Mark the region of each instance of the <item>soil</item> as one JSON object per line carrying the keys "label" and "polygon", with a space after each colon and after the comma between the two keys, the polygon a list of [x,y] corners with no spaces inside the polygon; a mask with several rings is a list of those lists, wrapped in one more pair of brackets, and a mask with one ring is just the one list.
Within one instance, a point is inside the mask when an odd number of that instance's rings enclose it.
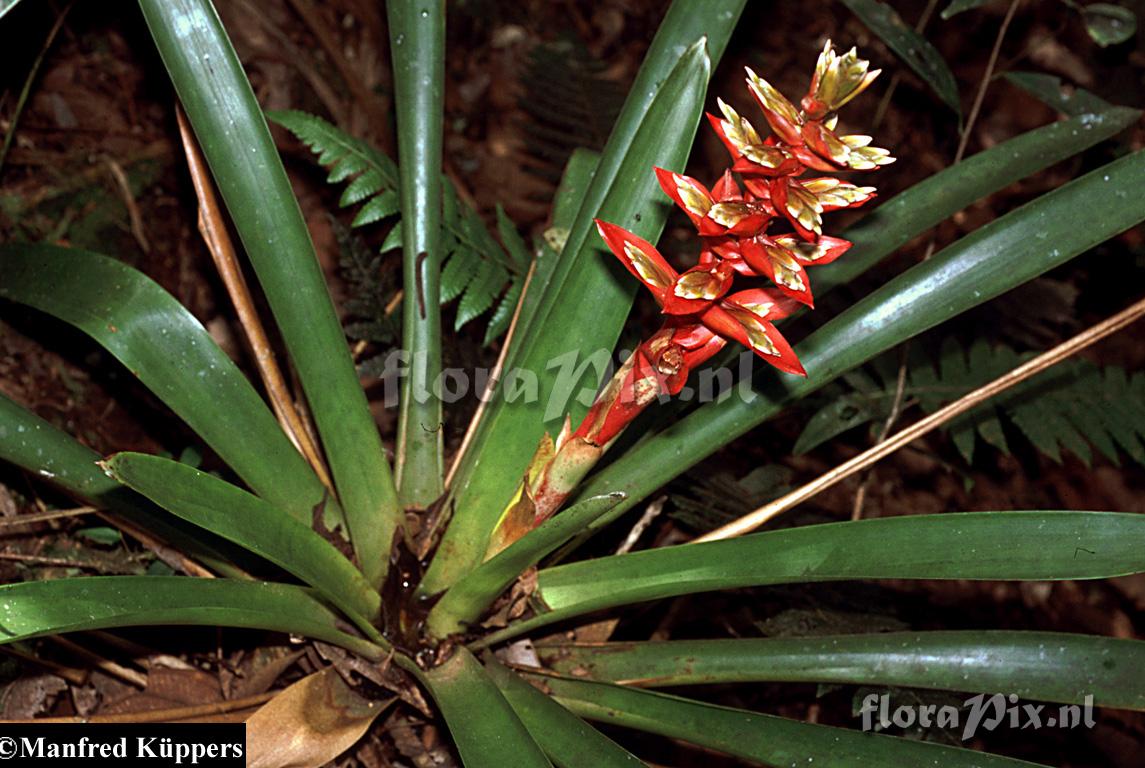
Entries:
{"label": "soil", "polygon": [[[75,2],[52,45],[43,45],[65,2],[26,2],[0,20],[0,130],[14,139],[0,172],[0,241],[51,241],[110,254],[144,271],[180,300],[242,366],[250,357],[196,225],[196,202],[178,141],[173,93],[135,4]],[[526,0],[516,3],[457,0],[449,4],[445,163],[460,194],[492,224],[499,203],[528,240],[544,232],[558,173],[572,145],[602,145],[609,123],[557,121],[566,136],[541,137],[530,96],[550,78],[577,79],[602,116],[615,111],[667,6],[662,0]],[[1106,581],[1014,584],[955,582],[882,583],[753,590],[647,606],[618,626],[615,638],[748,636],[890,629],[1043,629],[1141,639],[1145,633],[1145,576]],[[179,629],[96,633],[34,644],[35,653],[67,670],[9,657],[1,665],[0,718],[144,713],[256,696],[326,665],[319,651],[254,632]],[[1009,456],[979,442],[972,463],[965,461],[947,433],[937,433],[888,458],[863,478],[843,483],[798,509],[784,525],[849,518],[864,484],[863,517],[1000,509],[1096,509],[1145,513],[1145,471],[1122,453],[1120,464],[1099,455],[1088,465],[1068,451],[1056,462],[1018,437]],[[310,110],[393,155],[392,88],[383,4],[370,0],[217,0],[218,8],[264,108]],[[859,48],[885,70],[882,81],[845,113],[849,125],[871,132],[900,159],[875,181],[884,199],[952,163],[960,142],[959,123],[949,109],[840,3],[750,2],[709,90],[746,107],[741,68],[749,64],[787,94],[800,94],[824,37]],[[0,391],[103,454],[121,450],[162,452],[218,468],[218,461],[110,356],[75,331],[36,313],[5,304],[0,311]],[[949,325],[929,340],[990,338],[993,329],[1018,351],[1047,348],[1138,299],[1145,258],[1145,232],[1137,227],[1051,273],[1030,314],[1017,317],[1004,298]],[[0,471],[0,581],[17,581],[79,574],[164,572],[155,554],[86,513],[42,523],[14,524],[15,516],[76,506],[49,486],[7,466]],[[1022,4],[1002,44],[996,70],[1044,71],[1117,104],[1145,106],[1145,57],[1137,40],[1101,49],[1066,3]],[[855,429],[802,456],[791,451],[819,399],[753,432],[666,489],[666,510],[643,535],[641,547],[670,543],[694,534],[697,490],[771,466],[784,487],[806,482],[871,445],[873,430]],[[1139,123],[1119,137],[977,203],[901,250],[820,311],[827,314],[924,256],[1072,177],[1145,144]],[[996,731],[968,745],[1025,759],[1072,768],[1136,767],[1145,751],[1145,718],[1107,709],[1092,730]],[[282,130],[274,130],[340,310],[355,300],[386,304],[392,295],[359,296],[338,265],[349,215],[307,150]],[[689,691],[700,698],[811,721],[854,727],[854,687],[755,685]],[[933,17],[925,33],[951,67],[967,113],[982,80],[1007,2],[994,2],[946,21]],[[441,730],[404,703],[336,765],[440,765],[454,761]],[[966,143],[970,154],[1057,118],[1056,112],[1002,79],[990,82]],[[608,733],[656,764],[716,766],[735,763],[678,743],[610,729]],[[483,346],[484,323],[476,321],[447,337],[447,366],[492,366],[499,345]],[[1139,328],[1131,328],[1087,350],[1086,360],[1139,372],[1145,363]],[[723,146],[703,127],[687,172],[710,181],[727,161]],[[692,225],[673,215],[662,241],[671,258],[686,258]],[[476,403],[464,402],[447,416],[447,450],[455,451]],[[380,388],[366,380],[379,428],[390,445],[397,416],[380,402]],[[656,308],[642,296],[630,321],[631,338],[655,321]],[[40,52],[45,56],[18,124],[11,124],[26,77]],[[382,260],[379,284],[399,286],[400,263],[394,254]],[[387,232],[384,227],[355,230],[367,248],[377,247]],[[603,552],[628,534],[625,526],[591,545]],[[951,734],[932,729],[909,736],[958,742]],[[923,4],[896,2],[911,25]],[[360,360],[384,349],[367,343],[354,348]],[[87,673],[93,657],[120,665]],[[569,64],[546,70],[543,55]],[[842,229],[849,216],[835,215],[830,226]],[[713,503],[732,510],[737,498]]]}

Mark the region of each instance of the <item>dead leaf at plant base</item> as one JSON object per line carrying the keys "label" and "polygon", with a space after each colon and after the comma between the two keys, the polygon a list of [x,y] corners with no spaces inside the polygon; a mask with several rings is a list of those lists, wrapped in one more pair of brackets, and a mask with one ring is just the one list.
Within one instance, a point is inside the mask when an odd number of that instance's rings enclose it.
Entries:
{"label": "dead leaf at plant base", "polygon": [[316,768],[326,764],[353,746],[362,736],[377,717],[394,699],[371,701],[362,697],[348,687],[335,670],[329,668],[308,676],[290,686],[247,719],[247,747],[249,768]]}

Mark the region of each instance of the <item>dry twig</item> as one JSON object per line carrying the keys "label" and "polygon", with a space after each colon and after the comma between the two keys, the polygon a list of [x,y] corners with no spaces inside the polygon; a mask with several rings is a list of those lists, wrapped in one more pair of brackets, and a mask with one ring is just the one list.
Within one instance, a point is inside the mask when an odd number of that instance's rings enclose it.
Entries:
{"label": "dry twig", "polygon": [[1130,307],[973,391],[956,401],[897,433],[894,437],[874,446],[822,475],[818,478],[732,522],[697,538],[693,542],[713,541],[732,538],[754,530],[777,516],[880,460],[902,447],[982,403],[1062,361],[1134,322],[1145,314],[1145,298]]}
{"label": "dry twig", "polygon": [[180,107],[177,112],[180,131],[189,168],[199,203],[199,228],[226,288],[248,342],[254,354],[255,362],[274,411],[284,430],[327,488],[332,487],[329,475],[317,448],[301,418],[275,359],[269,340],[257,313],[216,198],[204,160],[183,111]]}
{"label": "dry twig", "polygon": [[[1012,0],[997,33],[985,70],[979,84],[973,104],[966,123],[961,132],[959,144],[952,165],[956,165],[962,161],[971,135],[978,118],[987,91],[995,70],[1003,41],[1021,0]],[[874,442],[876,446],[886,439],[902,412],[907,368],[907,352],[910,340],[903,344],[903,351],[898,373],[895,393],[889,415]],[[861,519],[865,497],[873,477],[868,472],[859,485],[854,497],[851,520]],[[927,261],[935,252],[936,242],[932,236],[922,260]],[[935,7],[931,2],[919,23],[918,32],[922,29]],[[896,83],[892,83],[891,92]]]}

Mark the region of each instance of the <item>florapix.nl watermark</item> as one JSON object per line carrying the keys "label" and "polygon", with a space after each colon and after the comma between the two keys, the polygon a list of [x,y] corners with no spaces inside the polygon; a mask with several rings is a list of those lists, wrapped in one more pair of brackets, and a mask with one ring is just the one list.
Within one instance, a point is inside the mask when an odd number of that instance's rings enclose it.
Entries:
{"label": "florapix.nl watermark", "polygon": [[1093,713],[1093,695],[1085,696],[1082,704],[1051,705],[1040,703],[1022,702],[1017,694],[978,694],[963,701],[961,706],[918,703],[894,704],[889,693],[871,693],[863,698],[858,713],[863,731],[884,730],[894,727],[905,729],[916,727],[960,731],[962,740],[967,741],[983,730],[989,732],[1002,728],[1022,730],[1093,728],[1095,724]]}
{"label": "florapix.nl watermark", "polygon": [[[543,420],[547,422],[561,418],[575,401],[589,408],[600,389],[595,383],[608,381],[632,351],[622,349],[615,355],[609,349],[600,349],[590,355],[576,350],[551,358],[541,372],[520,366],[501,371],[480,367],[472,369],[449,367],[443,369],[431,379],[427,374],[428,357],[424,353],[412,354],[401,348],[387,353],[381,367],[382,403],[387,408],[397,407],[403,394],[422,404],[432,397],[450,405],[472,396],[484,401],[500,396],[508,403],[534,405],[543,402]],[[748,404],[758,397],[751,384],[757,358],[751,351],[744,351],[727,365],[701,369],[674,398],[686,402],[720,402],[735,396]],[[665,394],[659,398],[663,403],[673,398]],[[492,388],[489,383],[495,376],[498,385]]]}

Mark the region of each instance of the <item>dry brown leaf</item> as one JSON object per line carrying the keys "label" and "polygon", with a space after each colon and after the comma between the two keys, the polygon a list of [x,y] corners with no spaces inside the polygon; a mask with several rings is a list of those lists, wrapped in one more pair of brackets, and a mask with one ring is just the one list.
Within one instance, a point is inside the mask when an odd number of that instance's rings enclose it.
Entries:
{"label": "dry brown leaf", "polygon": [[295,682],[247,719],[247,751],[249,768],[317,768],[326,764],[353,746],[362,736],[380,713],[395,699],[372,701],[365,699],[349,688],[335,670],[328,668]]}
{"label": "dry brown leaf", "polygon": [[146,690],[133,691],[114,701],[106,701],[99,711],[101,715],[141,713],[181,706],[205,704],[221,702],[223,698],[216,676],[198,669],[173,669],[157,666],[148,671]]}
{"label": "dry brown leaf", "polygon": [[574,630],[575,642],[582,643],[596,643],[607,642],[611,637],[620,620],[617,619],[608,619],[580,626]]}
{"label": "dry brown leaf", "polygon": [[228,698],[242,698],[263,693],[269,690],[281,674],[291,667],[296,661],[304,655],[304,651],[292,651],[282,646],[273,646],[266,649],[261,649],[254,654],[244,666],[243,670],[246,674],[235,682]]}

